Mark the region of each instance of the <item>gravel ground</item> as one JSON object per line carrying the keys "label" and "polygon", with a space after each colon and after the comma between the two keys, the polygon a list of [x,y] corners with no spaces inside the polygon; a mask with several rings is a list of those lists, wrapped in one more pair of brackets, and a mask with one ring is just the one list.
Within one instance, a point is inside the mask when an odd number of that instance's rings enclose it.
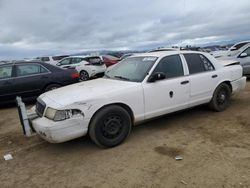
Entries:
{"label": "gravel ground", "polygon": [[[130,136],[122,145],[111,149],[101,149],[97,147],[86,137],[60,144],[51,144],[36,136],[29,138],[23,136],[15,107],[1,107],[0,112],[0,187],[123,187],[244,187],[250,187],[250,82],[248,81],[246,89],[238,95],[233,97],[230,107],[226,111],[219,113],[213,112],[202,106],[160,118],[134,127]],[[5,161],[2,156],[10,152],[13,156],[13,160]],[[174,156],[182,156],[184,160],[176,161]]]}

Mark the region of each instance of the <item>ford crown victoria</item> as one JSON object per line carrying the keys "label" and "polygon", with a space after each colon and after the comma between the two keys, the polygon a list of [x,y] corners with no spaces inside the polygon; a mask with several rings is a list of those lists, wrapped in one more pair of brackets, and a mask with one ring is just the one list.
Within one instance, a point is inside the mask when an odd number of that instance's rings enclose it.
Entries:
{"label": "ford crown victoria", "polygon": [[89,134],[91,139],[98,145],[104,147],[113,147],[120,144],[128,137],[132,126],[140,122],[166,114],[203,104],[209,104],[210,108],[216,111],[223,111],[228,107],[231,95],[245,88],[246,78],[242,76],[242,67],[236,63],[227,63],[223,65],[210,55],[202,52],[184,51],[163,51],[133,55],[125,59],[107,70],[103,78],[75,84],[50,91],[40,96],[37,100],[37,105],[27,112],[21,98],[17,98],[19,113],[23,130],[25,135],[29,136],[36,133],[47,141],[54,143],[64,142],[79,137]]}

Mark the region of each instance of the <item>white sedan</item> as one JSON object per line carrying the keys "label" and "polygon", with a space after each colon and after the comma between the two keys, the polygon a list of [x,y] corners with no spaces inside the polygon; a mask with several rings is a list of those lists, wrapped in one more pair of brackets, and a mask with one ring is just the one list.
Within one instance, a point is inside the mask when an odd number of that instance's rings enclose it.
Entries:
{"label": "white sedan", "polygon": [[23,126],[24,134],[28,136],[35,132],[47,141],[54,143],[64,142],[79,137],[89,134],[91,139],[98,145],[104,147],[113,147],[122,143],[130,133],[132,125],[155,117],[203,104],[209,104],[210,108],[216,111],[223,111],[228,107],[231,95],[245,88],[246,78],[242,76],[242,67],[234,63],[223,65],[207,53],[188,51],[165,51],[163,52],[155,52],[135,55],[127,58],[115,65],[105,73],[104,78],[89,81],[76,84],[50,91],[40,96],[37,100],[36,106],[27,115],[25,107],[20,98],[17,99],[20,118]]}

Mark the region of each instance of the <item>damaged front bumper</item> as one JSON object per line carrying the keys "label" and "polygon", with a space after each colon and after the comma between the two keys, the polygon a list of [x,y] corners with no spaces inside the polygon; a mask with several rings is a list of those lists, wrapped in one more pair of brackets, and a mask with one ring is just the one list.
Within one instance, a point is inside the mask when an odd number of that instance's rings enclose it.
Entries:
{"label": "damaged front bumper", "polygon": [[21,97],[16,97],[16,101],[18,110],[19,117],[21,125],[22,125],[23,133],[25,136],[29,137],[35,134],[36,133],[33,127],[31,122],[39,117],[36,112],[27,112],[25,104],[23,102]]}
{"label": "damaged front bumper", "polygon": [[51,143],[58,143],[63,142],[77,138],[86,135],[88,131],[88,126],[90,119],[86,118],[82,116],[73,117],[62,121],[54,121],[42,116],[42,117],[38,115],[34,109],[29,111],[29,109],[27,112],[25,105],[20,97],[17,97],[16,99],[18,110],[20,121],[22,126],[23,132],[26,137],[29,137],[37,133],[40,137],[46,140]]}

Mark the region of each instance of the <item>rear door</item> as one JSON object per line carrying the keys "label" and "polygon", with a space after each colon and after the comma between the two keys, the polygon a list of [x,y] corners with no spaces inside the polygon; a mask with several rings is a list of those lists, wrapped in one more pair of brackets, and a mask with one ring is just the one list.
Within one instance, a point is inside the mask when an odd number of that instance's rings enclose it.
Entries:
{"label": "rear door", "polygon": [[204,55],[196,53],[190,53],[186,54],[183,54],[185,58],[188,67],[189,73],[188,80],[189,78],[190,84],[190,106],[192,106],[200,104],[207,102],[209,102],[212,97],[213,93],[218,81],[218,76],[213,65]]}
{"label": "rear door", "polygon": [[13,83],[14,83],[13,76],[13,66],[11,65],[4,65],[0,67],[0,98],[1,102],[3,102],[7,100],[10,100],[16,98],[13,96],[15,93]]}
{"label": "rear door", "polygon": [[153,74],[157,72],[162,72],[166,74],[166,79],[157,81],[152,83],[146,82],[148,83],[143,84],[145,100],[145,117],[146,119],[154,117],[179,110],[187,108],[189,99],[190,90],[190,86],[188,78],[184,75],[186,74],[184,70],[183,63],[179,55],[170,55],[172,56],[167,56],[161,59],[153,72]]}
{"label": "rear door", "polygon": [[24,64],[19,64],[15,65],[15,85],[14,83],[16,95],[24,97],[30,97],[38,95],[43,92],[43,90],[46,84],[50,80],[49,76],[51,73],[48,69],[43,66],[39,64],[33,63],[27,63],[29,64],[22,63]]}

